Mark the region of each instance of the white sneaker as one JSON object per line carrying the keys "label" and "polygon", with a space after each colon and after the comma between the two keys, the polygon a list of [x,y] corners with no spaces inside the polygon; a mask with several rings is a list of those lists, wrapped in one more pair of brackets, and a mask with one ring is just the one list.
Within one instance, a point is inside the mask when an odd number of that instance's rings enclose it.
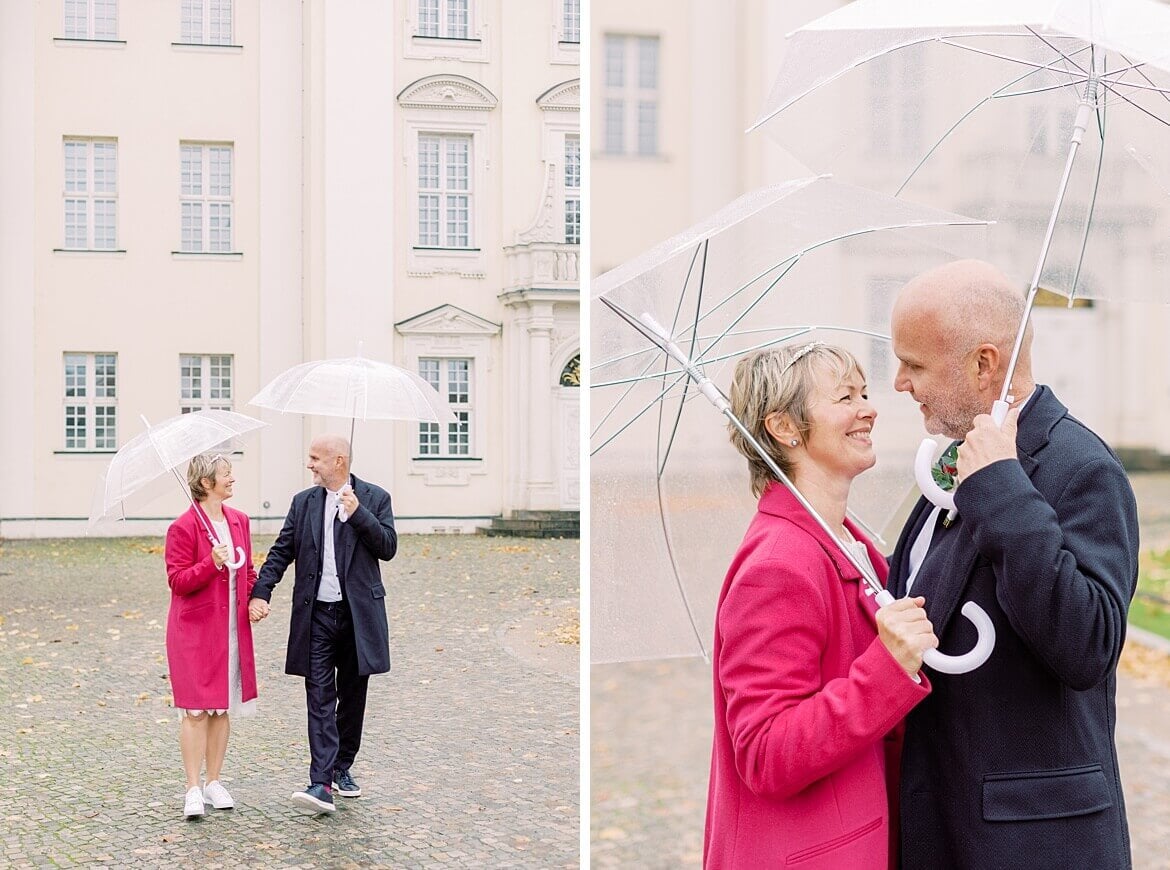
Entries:
{"label": "white sneaker", "polygon": [[234,802],[230,794],[217,779],[206,784],[203,789],[202,796],[204,801],[209,803],[216,809],[232,809],[234,806]]}
{"label": "white sneaker", "polygon": [[185,799],[184,813],[187,819],[204,816],[204,800],[202,791],[198,786],[194,786],[186,792]]}

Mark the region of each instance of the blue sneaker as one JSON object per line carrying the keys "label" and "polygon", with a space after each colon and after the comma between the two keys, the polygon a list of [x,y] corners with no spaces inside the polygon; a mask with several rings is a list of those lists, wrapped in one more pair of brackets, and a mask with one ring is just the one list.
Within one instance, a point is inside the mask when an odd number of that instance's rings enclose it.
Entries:
{"label": "blue sneaker", "polygon": [[312,784],[304,790],[296,792],[291,795],[291,800],[297,808],[313,814],[334,812],[336,808],[328,785],[318,784]]}
{"label": "blue sneaker", "polygon": [[334,770],[334,777],[333,788],[340,796],[351,797],[357,797],[361,796],[361,788],[354,780],[349,770]]}

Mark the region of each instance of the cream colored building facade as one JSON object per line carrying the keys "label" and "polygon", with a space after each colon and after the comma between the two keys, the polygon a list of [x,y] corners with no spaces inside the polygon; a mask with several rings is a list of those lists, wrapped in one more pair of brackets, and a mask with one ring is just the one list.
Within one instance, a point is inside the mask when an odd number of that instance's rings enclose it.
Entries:
{"label": "cream colored building facade", "polygon": [[[224,4],[125,0],[116,4],[55,1],[0,4],[0,186],[0,451],[0,536],[66,536],[84,532],[95,482],[116,449],[142,430],[141,415],[154,422],[193,407],[229,407],[272,423],[237,452],[235,506],[250,513],[259,529],[276,530],[293,494],[311,483],[303,461],[313,434],[349,430],[349,421],[265,412],[246,403],[276,373],[306,360],[362,355],[418,370],[452,398],[460,423],[433,429],[403,422],[357,422],[354,472],[389,489],[402,532],[465,532],[521,509],[574,509],[578,506],[579,226],[579,7],[571,0],[525,0],[526,15],[504,14],[504,1],[265,0]],[[104,533],[157,534],[186,503],[177,485]]]}
{"label": "cream colored building facade", "polygon": [[[699,220],[752,188],[812,174],[762,132],[744,133],[758,116],[784,54],[785,33],[844,4],[838,0],[801,0],[779,3],[757,0],[620,3],[615,0],[596,0],[591,4],[590,47],[594,87],[591,96],[591,270],[597,276]],[[1035,370],[1040,381],[1051,385],[1077,415],[1116,447],[1170,453],[1170,434],[1166,422],[1170,400],[1170,372],[1163,339],[1170,327],[1170,310],[1165,305],[1098,302],[1091,309],[1036,308]],[[1170,200],[1149,190],[1137,192],[1144,198],[1112,212],[1139,214],[1105,279],[1131,288],[1144,282],[1143,262],[1164,248]],[[640,120],[630,106],[640,102],[654,105],[653,141],[642,142],[629,131]],[[607,112],[623,115],[606,103],[625,106],[623,135],[613,135]],[[1036,211],[1046,217],[1054,191],[1035,191]],[[616,63],[625,74],[620,88],[607,84],[607,65]],[[645,72],[639,61],[652,56],[653,71],[643,82],[631,83]],[[938,77],[917,85],[946,87]]]}

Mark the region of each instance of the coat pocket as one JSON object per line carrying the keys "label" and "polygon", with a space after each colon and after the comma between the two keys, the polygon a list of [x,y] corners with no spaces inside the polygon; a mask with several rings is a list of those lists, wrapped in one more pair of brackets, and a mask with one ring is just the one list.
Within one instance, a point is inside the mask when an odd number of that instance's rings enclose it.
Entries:
{"label": "coat pocket", "polygon": [[371,587],[371,593],[373,598],[378,599],[384,598],[386,594],[384,587],[380,584]]}
{"label": "coat pocket", "polygon": [[984,775],[983,784],[983,817],[985,821],[1018,821],[1052,819],[1086,815],[1109,808],[1114,803],[1101,764],[1083,766],[1050,770],[1019,773],[997,773]]}
{"label": "coat pocket", "polygon": [[788,855],[786,859],[786,865],[793,865],[819,857],[843,847],[855,841],[879,828],[882,821],[881,817],[878,817],[854,830],[819,844]]}

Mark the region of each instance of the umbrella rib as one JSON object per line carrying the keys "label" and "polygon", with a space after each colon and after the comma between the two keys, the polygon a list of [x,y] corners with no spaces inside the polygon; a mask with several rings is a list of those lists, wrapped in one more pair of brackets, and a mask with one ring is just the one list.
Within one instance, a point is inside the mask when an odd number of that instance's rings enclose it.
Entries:
{"label": "umbrella rib", "polygon": [[707,364],[725,361],[732,358],[787,342],[802,335],[806,335],[818,330],[828,330],[862,335],[889,341],[890,337],[884,334],[859,328],[815,325],[802,327],[785,336],[705,360]]}
{"label": "umbrella rib", "polygon": [[[806,326],[776,327],[764,329],[743,330],[726,334],[732,336],[745,336],[757,333],[774,332],[778,329],[787,329],[792,330],[781,336],[728,353],[704,359],[705,364],[718,363],[756,351],[785,343],[818,330],[840,332],[865,336],[890,342],[890,335],[883,333],[858,327],[849,327],[825,325],[808,325]],[[593,383],[590,388],[597,389],[636,384],[661,378],[664,373],[655,373],[650,375],[635,375],[625,378]],[[680,369],[672,369],[666,373],[672,376],[685,373]],[[628,392],[615,402],[615,407]],[[712,336],[705,336],[702,340],[707,341]],[[642,353],[649,352],[646,348]]]}
{"label": "umbrella rib", "polygon": [[[656,405],[666,395],[674,385],[663,390],[642,409],[601,444],[590,452],[591,457],[610,443],[626,430],[644,414]],[[620,306],[608,299],[600,297],[603,303],[650,341],[654,341],[640,322]],[[664,375],[654,375],[655,379]],[[681,377],[687,377],[684,373]]]}
{"label": "umbrella rib", "polygon": [[[672,543],[672,538],[664,500],[665,496],[662,488],[664,471],[677,433],[690,384],[690,376],[684,375],[685,384],[664,453],[661,439],[657,440],[656,449],[661,461],[656,463],[657,471],[655,478],[660,520],[665,545],[677,589],[681,597],[691,629],[705,660],[708,658],[706,648],[700,635],[691,605],[684,586]],[[709,245],[709,239],[705,239],[702,246],[703,253],[695,309],[695,324],[691,338],[691,353],[693,353],[698,330],[698,317],[701,310]],[[663,403],[658,403],[659,431],[662,427]],[[670,357],[666,354],[663,365],[668,365]],[[681,294],[679,308],[681,311]]]}
{"label": "umbrella rib", "polygon": [[[1065,54],[1032,31],[1030,32],[1060,56],[1045,64],[1038,61],[1031,61],[996,52],[959,42],[954,41],[954,37],[940,37],[937,41],[943,44],[966,51],[1001,60],[1030,68],[1028,75],[1038,72],[1048,72],[1063,73],[1070,76],[1076,75],[1072,72],[1053,65],[1063,58],[1079,70],[1082,76],[1088,74],[1070,56]],[[1083,47],[1075,53],[1083,52],[1087,48]]]}
{"label": "umbrella rib", "polygon": [[893,194],[895,197],[899,196],[914,178],[917,173],[958,127],[973,115],[980,108],[1006,89],[1013,86],[1044,69],[1032,70],[1008,82],[980,100],[959,117],[955,121],[938,139],[911,170]]}
{"label": "umbrella rib", "polygon": [[742,293],[746,292],[750,287],[776,269],[781,268],[786,272],[795,263],[789,262],[799,259],[803,252],[797,252],[769,266],[761,272],[729,292],[726,296],[713,306],[700,318],[700,322],[716,313]]}
{"label": "umbrella rib", "polygon": [[[693,359],[698,329],[698,324],[703,298],[707,262],[709,250],[709,238],[703,241],[702,248],[702,261],[699,273],[695,307],[695,326],[691,331],[690,346],[688,356]],[[680,425],[683,406],[686,402],[690,386],[690,378],[686,379],[675,417],[663,454],[661,440],[658,445],[661,461],[658,465],[660,476],[663,471],[668,460]],[[669,356],[663,362],[668,370],[669,362]]]}
{"label": "umbrella rib", "polygon": [[[1034,37],[1045,45],[1051,50],[1059,55],[1068,63],[1080,71],[1083,75],[1089,75],[1090,71],[1083,68],[1073,58],[1072,54],[1063,51],[1047,38],[1042,35],[1030,25],[1025,25],[1025,27]],[[1074,53],[1079,54],[1095,44],[1090,42]],[[1090,66],[1092,66],[1092,53],[1090,56]]]}
{"label": "umbrella rib", "polygon": [[[752,132],[815,91],[870,62],[900,50],[931,42],[943,42],[958,48],[975,51],[973,47],[949,41],[956,37],[943,34],[920,37],[861,58],[847,67],[837,71],[823,81],[818,81],[784,103],[759,118],[748,128],[747,132]],[[1024,33],[1008,33],[988,31],[960,35],[968,37],[995,36],[1024,37]],[[1026,65],[1035,66],[1037,70],[1044,70],[1044,66],[1038,66],[1036,62],[1005,57],[1004,59]]]}
{"label": "umbrella rib", "polygon": [[[1132,71],[1136,72],[1143,79],[1147,82],[1148,87],[1132,82],[1123,82],[1128,87],[1144,90],[1150,90],[1159,93],[1168,101],[1170,101],[1170,92],[1165,88],[1158,87],[1150,77],[1144,70],[1144,64],[1133,64],[1125,54],[1120,56],[1130,65],[1121,70],[1122,73]],[[1107,88],[1112,84],[1122,84],[1119,75],[1116,82],[1105,81]]]}
{"label": "umbrella rib", "polygon": [[[592,430],[590,438],[594,436],[615,412],[620,405],[633,390],[636,384],[648,379],[647,374],[655,362],[652,357],[643,368],[642,375],[637,376],[633,379],[629,379],[630,386],[613,404],[610,409]],[[631,315],[618,305],[607,298],[599,297],[600,301],[612,310],[616,314],[627,322],[637,326]],[[628,381],[625,379],[608,383],[592,383],[593,388],[612,385],[616,386]],[[619,359],[625,359],[639,354],[648,352],[651,348],[645,348],[620,357]],[[635,420],[648,410],[649,406],[634,416]],[[628,426],[615,433],[614,437],[624,431]],[[658,378],[660,374],[655,374],[649,377]],[[645,332],[638,328],[639,332],[645,336]],[[669,374],[679,374],[673,371]],[[654,345],[654,349],[661,351]]]}
{"label": "umbrella rib", "polygon": [[[981,220],[963,221],[916,222],[870,227],[845,233],[810,244],[792,256],[793,262],[746,308],[724,333],[725,334],[761,302],[773,286],[781,279],[806,255],[822,247],[849,239],[859,237],[876,232],[899,229],[920,228],[934,226],[986,226],[990,222]],[[705,352],[695,359],[696,364],[704,362]],[[708,350],[716,343],[712,342]]]}
{"label": "umbrella rib", "polygon": [[1155,113],[1134,101],[1124,94],[1120,93],[1111,85],[1102,83],[1105,88],[1117,98],[1132,106],[1135,110],[1139,111],[1165,126],[1170,126],[1170,121],[1161,117]]}
{"label": "umbrella rib", "polygon": [[[747,316],[796,265],[800,260],[804,251],[792,258],[788,266],[768,284],[754,300],[717,336],[708,344],[706,349],[695,359],[696,364],[700,364],[705,361],[706,353]],[[696,318],[696,331],[700,322],[703,318]]]}

